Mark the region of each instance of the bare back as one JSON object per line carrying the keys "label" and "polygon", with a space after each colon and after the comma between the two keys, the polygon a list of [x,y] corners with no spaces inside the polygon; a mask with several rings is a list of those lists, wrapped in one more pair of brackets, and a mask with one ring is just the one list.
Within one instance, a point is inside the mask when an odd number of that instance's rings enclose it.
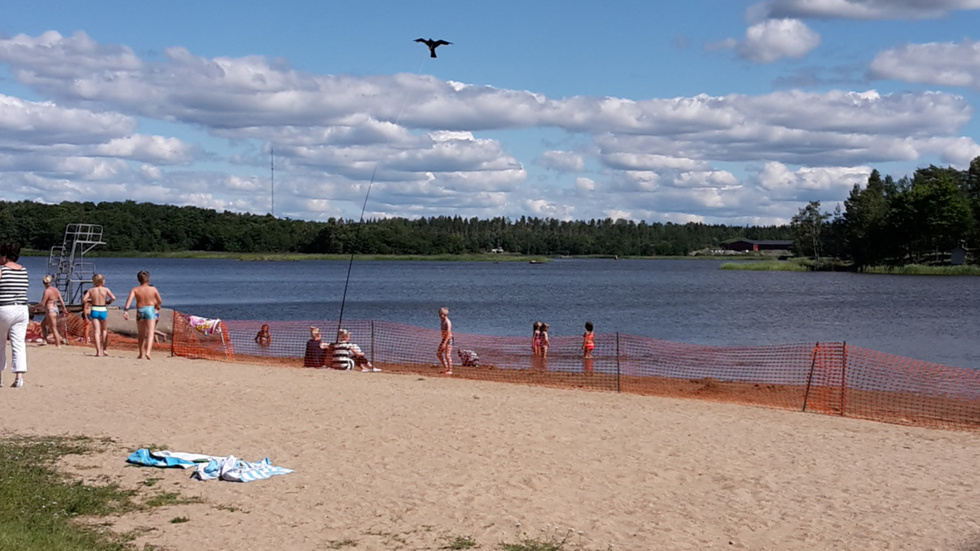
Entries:
{"label": "bare back", "polygon": [[92,306],[105,306],[115,298],[114,294],[107,287],[101,286],[97,286],[89,289],[86,293],[91,302]]}
{"label": "bare back", "polygon": [[153,306],[158,308],[162,306],[162,300],[158,290],[154,287],[149,285],[141,285],[133,289],[132,293],[136,300],[136,304],[137,308],[149,306]]}
{"label": "bare back", "polygon": [[50,309],[58,306],[60,302],[63,306],[63,302],[60,291],[55,287],[51,286],[46,288],[42,296],[41,302],[46,308]]}

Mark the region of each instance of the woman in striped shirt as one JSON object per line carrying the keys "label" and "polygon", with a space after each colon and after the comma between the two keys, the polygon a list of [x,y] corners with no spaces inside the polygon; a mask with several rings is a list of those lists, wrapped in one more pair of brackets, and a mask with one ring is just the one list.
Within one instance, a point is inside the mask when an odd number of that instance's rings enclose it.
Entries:
{"label": "woman in striped shirt", "polygon": [[11,356],[12,370],[15,375],[14,387],[23,387],[23,375],[27,370],[27,364],[25,338],[29,319],[27,294],[29,285],[27,270],[17,262],[21,250],[17,243],[2,243],[0,247],[0,372],[5,370],[8,364],[5,347],[8,336],[11,344]]}

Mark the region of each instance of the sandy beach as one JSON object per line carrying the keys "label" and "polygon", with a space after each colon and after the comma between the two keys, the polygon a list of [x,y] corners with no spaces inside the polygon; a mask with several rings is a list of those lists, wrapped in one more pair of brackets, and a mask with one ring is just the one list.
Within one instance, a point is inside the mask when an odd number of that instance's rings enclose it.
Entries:
{"label": "sandy beach", "polygon": [[[537,387],[429,376],[294,369],[172,358],[161,348],[151,361],[136,361],[134,351],[114,351],[109,358],[95,358],[93,348],[30,346],[25,388],[10,388],[12,374],[3,373],[1,432],[10,435],[81,435],[110,438],[109,452],[66,458],[64,467],[84,479],[136,488],[149,478],[161,478],[154,488],[204,500],[200,503],[163,507],[113,520],[118,531],[140,530],[136,544],[167,550],[309,549],[443,549],[455,538],[470,537],[484,550],[528,537],[543,541],[571,534],[563,549],[668,550],[743,549],[778,550],[980,550],[980,434],[915,428],[828,416],[708,402]],[[127,466],[125,458],[140,446],[236,457],[296,469],[292,474],[244,484],[190,479],[190,471]]]}

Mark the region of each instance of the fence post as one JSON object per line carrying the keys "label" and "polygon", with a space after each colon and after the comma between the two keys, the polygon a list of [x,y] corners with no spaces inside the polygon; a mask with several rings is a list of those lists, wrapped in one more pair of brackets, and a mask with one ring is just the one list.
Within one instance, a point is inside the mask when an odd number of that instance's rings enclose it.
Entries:
{"label": "fence post", "polygon": [[845,399],[847,364],[847,348],[846,341],[843,342],[842,355],[841,386],[841,417],[845,416]]}
{"label": "fence post", "polygon": [[801,411],[805,412],[807,407],[810,390],[818,352],[819,350],[819,342],[817,342],[813,350],[812,354],[811,367],[808,375],[806,388],[803,407]]}
{"label": "fence post", "polygon": [[617,393],[621,393],[621,378],[620,355],[620,334],[617,330],[616,335],[616,387]]}

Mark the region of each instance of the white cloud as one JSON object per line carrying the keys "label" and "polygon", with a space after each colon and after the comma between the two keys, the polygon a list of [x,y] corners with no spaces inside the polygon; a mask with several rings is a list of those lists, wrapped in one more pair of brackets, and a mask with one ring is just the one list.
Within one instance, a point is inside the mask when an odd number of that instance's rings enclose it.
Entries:
{"label": "white cloud", "polygon": [[100,113],[82,109],[65,108],[52,102],[34,102],[0,94],[0,143],[29,143],[38,145],[69,144],[77,145],[99,143],[109,139],[123,137],[133,132],[137,125],[136,120],[118,113],[104,112]]}
{"label": "white cloud", "polygon": [[833,196],[844,197],[855,184],[865,183],[872,169],[868,167],[826,167],[818,168],[802,167],[794,171],[781,163],[773,162],[766,164],[758,177],[759,186],[764,190],[770,192],[769,196],[775,199],[792,200],[801,200],[811,197],[824,197]]}
{"label": "white cloud", "polygon": [[94,152],[99,155],[126,158],[146,162],[154,162],[164,164],[187,164],[192,160],[194,148],[175,138],[167,138],[159,136],[132,135],[115,139],[94,148]]}
{"label": "white cloud", "polygon": [[980,91],[980,42],[965,40],[959,43],[942,43],[910,44],[880,52],[871,63],[869,70],[870,77],[876,79],[892,79],[906,82],[969,88]]}
{"label": "white cloud", "polygon": [[743,57],[757,63],[771,63],[784,58],[800,59],[804,57],[820,44],[821,40],[820,35],[805,25],[801,20],[784,18],[782,19],[769,19],[753,25],[747,29],[745,39],[737,48],[739,54]]}
{"label": "white cloud", "polygon": [[834,18],[868,20],[901,19],[922,19],[942,17],[955,10],[971,10],[980,9],[980,0],[772,0],[751,7],[749,11],[751,16],[774,18]]}
{"label": "white cloud", "polygon": [[595,190],[596,186],[595,181],[589,178],[584,177],[576,178],[575,185],[578,190],[582,192],[591,192]]}

